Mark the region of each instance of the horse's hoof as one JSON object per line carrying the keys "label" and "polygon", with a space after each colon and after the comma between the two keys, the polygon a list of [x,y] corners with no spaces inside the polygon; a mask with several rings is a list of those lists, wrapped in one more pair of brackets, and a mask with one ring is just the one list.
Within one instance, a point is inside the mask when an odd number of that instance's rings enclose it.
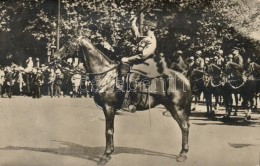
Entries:
{"label": "horse's hoof", "polygon": [[246,117],[247,120],[251,120],[251,116],[250,115]]}
{"label": "horse's hoof", "polygon": [[237,116],[237,115],[236,111],[233,115],[233,116]]}
{"label": "horse's hoof", "polygon": [[178,162],[183,162],[188,158],[185,156],[178,156],[176,160]]}
{"label": "horse's hoof", "polygon": [[102,156],[98,162],[97,163],[98,166],[102,166],[106,165],[106,164],[111,158],[111,156]]}
{"label": "horse's hoof", "polygon": [[193,107],[191,111],[196,111],[196,110],[195,106],[194,109]]}
{"label": "horse's hoof", "polygon": [[129,112],[134,113],[136,112],[136,107],[134,105],[130,105],[129,108]]}

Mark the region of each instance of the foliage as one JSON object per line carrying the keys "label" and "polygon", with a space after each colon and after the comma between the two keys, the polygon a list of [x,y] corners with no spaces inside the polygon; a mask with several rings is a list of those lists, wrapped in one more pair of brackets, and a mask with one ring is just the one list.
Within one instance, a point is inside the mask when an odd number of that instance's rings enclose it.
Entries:
{"label": "foliage", "polygon": [[[61,45],[65,43],[69,38],[81,34],[86,36],[102,50],[106,54],[115,60],[119,59],[123,56],[128,56],[133,54],[136,43],[132,38],[130,27],[130,19],[132,14],[137,14],[144,8],[145,19],[156,16],[158,20],[158,27],[156,33],[158,44],[157,52],[164,52],[169,59],[177,49],[182,49],[187,57],[192,55],[195,51],[199,49],[203,50],[205,55],[213,55],[215,51],[221,48],[228,50],[235,45],[251,44],[251,40],[245,40],[244,36],[249,36],[249,34],[259,28],[260,24],[259,12],[260,6],[259,2],[255,0],[232,0],[228,1],[222,0],[132,0],[79,0],[75,1],[71,0],[61,0],[61,19],[60,23],[61,35]],[[19,54],[32,55],[45,57],[44,52],[47,42],[57,35],[57,25],[58,1],[48,0],[10,0],[6,1],[2,0],[0,3],[0,37],[8,36],[8,39],[1,39],[0,44],[4,44],[8,42],[14,43],[12,48],[0,48],[0,53],[5,54],[8,52],[15,54],[14,50],[18,50]],[[34,44],[25,46],[28,41],[23,38],[27,38],[39,44]],[[22,44],[18,41],[26,41]]]}

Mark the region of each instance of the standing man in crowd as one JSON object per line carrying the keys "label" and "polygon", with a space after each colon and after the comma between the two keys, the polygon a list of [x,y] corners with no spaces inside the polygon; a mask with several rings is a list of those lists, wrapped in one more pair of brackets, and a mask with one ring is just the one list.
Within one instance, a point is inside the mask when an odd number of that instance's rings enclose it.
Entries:
{"label": "standing man in crowd", "polygon": [[48,74],[48,93],[51,97],[52,98],[54,94],[54,84],[56,76],[56,75],[53,68],[51,68]]}
{"label": "standing man in crowd", "polygon": [[41,96],[41,86],[42,86],[44,81],[44,77],[42,72],[40,68],[39,67],[35,76],[35,88],[36,92],[35,90],[35,96],[36,98],[40,98]]}
{"label": "standing man in crowd", "polygon": [[59,98],[61,94],[61,86],[63,82],[64,76],[60,69],[57,69],[55,72],[56,76],[55,81],[55,88],[56,94]]}
{"label": "standing man in crowd", "polygon": [[12,71],[10,67],[7,67],[6,70],[5,81],[5,85],[8,97],[11,98],[12,97],[12,93],[13,79],[13,75]]}
{"label": "standing man in crowd", "polygon": [[34,66],[33,62],[32,57],[29,57],[26,61],[27,69],[30,70],[34,67]]}
{"label": "standing man in crowd", "polygon": [[0,94],[2,98],[3,96],[4,91],[3,93],[3,87],[5,80],[5,74],[3,69],[0,65]]}

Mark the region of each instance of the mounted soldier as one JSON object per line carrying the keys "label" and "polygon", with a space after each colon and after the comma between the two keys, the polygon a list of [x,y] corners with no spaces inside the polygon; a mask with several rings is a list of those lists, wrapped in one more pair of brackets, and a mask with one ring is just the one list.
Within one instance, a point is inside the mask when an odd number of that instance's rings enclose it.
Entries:
{"label": "mounted soldier", "polygon": [[203,70],[204,66],[204,61],[202,57],[201,58],[202,52],[203,51],[198,50],[200,51],[196,51],[195,56],[195,68],[198,70]]}
{"label": "mounted soldier", "polygon": [[172,61],[170,65],[169,64],[169,68],[180,72],[182,73],[186,73],[188,67],[183,59],[183,52],[180,50],[178,50],[174,55],[173,53],[172,60]]}
{"label": "mounted soldier", "polygon": [[241,55],[240,56],[239,51],[240,49],[236,47],[233,49],[232,48],[233,62],[237,64],[240,69],[243,70],[243,59]]}
{"label": "mounted soldier", "polygon": [[134,17],[133,21],[132,22],[132,29],[134,37],[135,40],[139,40],[139,42],[137,46],[137,54],[133,56],[129,57],[125,57],[121,59],[122,62],[127,63],[133,63],[139,60],[143,60],[144,61],[147,59],[152,57],[153,56],[157,46],[156,39],[154,32],[156,25],[156,23],[151,21],[146,21],[144,24],[144,31],[147,31],[147,36],[141,36],[137,26],[136,25],[137,17]]}
{"label": "mounted soldier", "polygon": [[216,61],[216,65],[222,69],[224,65],[223,51],[224,50],[218,50],[216,53],[216,59],[215,57]]}
{"label": "mounted soldier", "polygon": [[[154,53],[156,49],[157,45],[156,36],[155,38],[154,31],[156,27],[156,22],[154,21],[145,21],[144,23],[143,30],[147,35],[142,37],[136,25],[137,18],[138,17],[134,16],[131,26],[134,38],[138,43],[137,46],[136,54],[132,56],[128,57],[124,57],[121,59],[122,63],[136,64],[139,63],[148,64],[149,66],[149,61],[155,57]],[[131,81],[131,84],[128,86],[133,86],[132,84],[134,80],[136,82],[141,79],[141,75],[139,75],[146,72],[142,71],[143,69],[147,67],[147,66],[134,65],[131,70],[135,72],[136,73],[131,73],[128,78],[129,82]],[[131,98],[129,101],[129,93],[127,89],[125,96],[125,100],[123,104],[123,110],[126,110],[134,113],[135,109],[134,107],[129,107],[131,104]],[[140,74],[135,74],[138,73],[140,72]],[[130,108],[130,110],[126,109]]]}

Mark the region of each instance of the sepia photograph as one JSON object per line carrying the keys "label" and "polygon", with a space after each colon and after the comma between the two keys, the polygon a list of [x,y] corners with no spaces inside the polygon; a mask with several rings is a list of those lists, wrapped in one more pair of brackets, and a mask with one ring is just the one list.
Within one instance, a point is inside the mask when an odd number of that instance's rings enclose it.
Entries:
{"label": "sepia photograph", "polygon": [[54,0],[0,0],[0,166],[174,166],[260,166],[260,92],[260,0]]}

